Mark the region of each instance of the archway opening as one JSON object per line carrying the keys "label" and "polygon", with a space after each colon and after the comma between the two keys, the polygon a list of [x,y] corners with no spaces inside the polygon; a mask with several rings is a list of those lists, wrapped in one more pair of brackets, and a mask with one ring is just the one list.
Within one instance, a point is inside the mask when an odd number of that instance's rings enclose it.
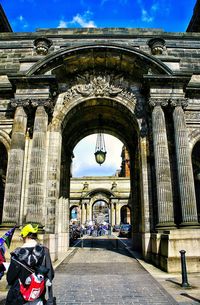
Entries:
{"label": "archway opening", "polygon": [[121,216],[121,224],[130,224],[131,222],[131,214],[130,207],[128,207],[127,205],[122,207],[120,212]]}
{"label": "archway opening", "polygon": [[93,204],[92,211],[92,220],[95,224],[99,225],[104,224],[109,224],[110,222],[110,210],[108,204],[103,200],[98,200]]}
{"label": "archway opening", "polygon": [[[111,209],[110,218],[113,226],[120,223],[120,208],[124,203],[132,208],[136,212],[131,214],[130,224],[134,224],[134,230],[137,241],[136,248],[141,251],[142,247],[141,226],[142,219],[141,204],[140,175],[140,161],[139,128],[135,113],[131,107],[131,102],[127,107],[125,101],[121,103],[117,100],[109,98],[96,98],[83,99],[74,105],[65,115],[62,125],[62,133],[61,182],[61,196],[65,198],[69,198],[70,205],[78,199],[81,212],[81,223],[84,224],[92,219],[92,204],[95,202],[91,200],[90,194],[92,190],[97,189],[105,191],[110,192],[108,201]],[[123,166],[127,166],[123,173],[129,172],[129,176],[117,175],[113,174],[106,176],[89,176],[82,174],[79,178],[73,177],[73,168],[74,150],[76,146],[81,140],[90,135],[97,133],[99,128],[99,114],[101,114],[103,119],[103,131],[104,133],[115,137],[122,142],[122,149],[119,154],[124,157]],[[84,160],[85,156],[83,151],[81,158]],[[128,154],[123,151],[123,147],[127,150]],[[98,166],[99,170],[104,165]],[[94,158],[94,150],[91,157]],[[125,159],[129,156],[129,159]]]}
{"label": "archway opening", "polygon": [[195,190],[197,206],[198,220],[200,223],[200,141],[198,141],[194,147],[192,153],[192,160],[193,168],[194,178]]}
{"label": "archway opening", "polygon": [[2,222],[2,218],[3,206],[4,198],[5,186],[6,176],[7,164],[8,158],[7,151],[4,145],[0,142],[0,223]]}
{"label": "archway opening", "polygon": [[70,209],[69,217],[70,221],[70,224],[76,223],[80,223],[80,217],[81,219],[80,214],[80,210],[79,206],[71,206]]}

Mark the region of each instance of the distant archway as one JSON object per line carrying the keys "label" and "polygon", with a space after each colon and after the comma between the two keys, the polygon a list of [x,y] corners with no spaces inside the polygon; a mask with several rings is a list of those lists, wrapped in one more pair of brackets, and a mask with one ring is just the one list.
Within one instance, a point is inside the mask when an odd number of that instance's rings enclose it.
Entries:
{"label": "distant archway", "polygon": [[121,223],[126,224],[131,224],[131,213],[130,208],[126,205],[127,206],[123,206],[121,209],[120,213]]}
{"label": "distant archway", "polygon": [[80,221],[80,208],[77,206],[72,206],[71,208],[70,206],[70,211],[69,215],[70,221],[71,223]]}
{"label": "distant archway", "polygon": [[108,204],[104,201],[102,200],[98,200],[93,204],[92,213],[92,217],[93,221],[97,224],[109,223],[110,221],[110,212]]}

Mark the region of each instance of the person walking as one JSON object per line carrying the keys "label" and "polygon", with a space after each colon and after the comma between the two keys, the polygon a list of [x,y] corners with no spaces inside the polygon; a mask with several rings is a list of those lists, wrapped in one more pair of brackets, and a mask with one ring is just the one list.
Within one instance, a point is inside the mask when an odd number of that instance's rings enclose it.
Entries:
{"label": "person walking", "polygon": [[[29,286],[32,279],[31,277],[33,273],[30,271],[34,271],[37,275],[38,270],[42,269],[44,277],[47,281],[48,278],[49,286],[52,281],[54,277],[54,272],[48,248],[44,246],[37,241],[38,226],[34,226],[31,224],[26,224],[22,229],[20,234],[23,239],[24,244],[20,247],[15,249],[11,254],[11,259],[9,268],[6,275],[8,284],[10,288],[8,292],[5,305],[22,305],[26,303],[28,304],[21,291],[21,286],[25,289]],[[42,305],[46,303],[45,296],[45,287],[42,293],[35,304]]]}

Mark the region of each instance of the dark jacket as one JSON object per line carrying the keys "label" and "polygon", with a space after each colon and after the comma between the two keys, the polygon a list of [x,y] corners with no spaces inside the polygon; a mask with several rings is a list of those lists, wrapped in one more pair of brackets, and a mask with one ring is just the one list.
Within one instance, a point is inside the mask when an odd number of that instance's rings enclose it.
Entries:
{"label": "dark jacket", "polygon": [[[20,265],[17,261],[19,261],[31,269],[35,270],[42,265],[49,269],[47,276],[52,282],[54,275],[54,273],[48,248],[45,247],[39,244],[38,244],[33,247],[24,247],[18,248],[13,252],[11,254],[11,260],[9,268],[7,274],[7,281],[10,288],[7,295],[6,304],[4,305],[22,305],[26,303],[21,294],[20,291],[19,278],[23,285],[26,279],[30,274],[30,273],[27,269]],[[44,300],[45,291],[41,297]]]}

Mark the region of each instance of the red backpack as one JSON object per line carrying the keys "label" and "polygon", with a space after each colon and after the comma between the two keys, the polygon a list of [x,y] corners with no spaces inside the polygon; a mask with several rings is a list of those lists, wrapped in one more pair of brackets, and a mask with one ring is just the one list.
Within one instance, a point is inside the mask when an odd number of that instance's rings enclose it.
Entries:
{"label": "red backpack", "polygon": [[33,270],[19,261],[13,258],[12,259],[29,271],[31,274],[27,277],[26,282],[24,285],[19,278],[20,290],[20,291],[25,301],[33,301],[39,298],[44,291],[45,287],[45,279],[43,274],[39,273],[36,274]]}
{"label": "red backpack", "polygon": [[43,292],[45,287],[45,283],[44,276],[40,274],[37,274],[33,273],[27,278],[30,278],[30,284],[26,285],[23,285],[19,279],[20,287],[20,291],[25,301],[33,301],[39,298]]}

